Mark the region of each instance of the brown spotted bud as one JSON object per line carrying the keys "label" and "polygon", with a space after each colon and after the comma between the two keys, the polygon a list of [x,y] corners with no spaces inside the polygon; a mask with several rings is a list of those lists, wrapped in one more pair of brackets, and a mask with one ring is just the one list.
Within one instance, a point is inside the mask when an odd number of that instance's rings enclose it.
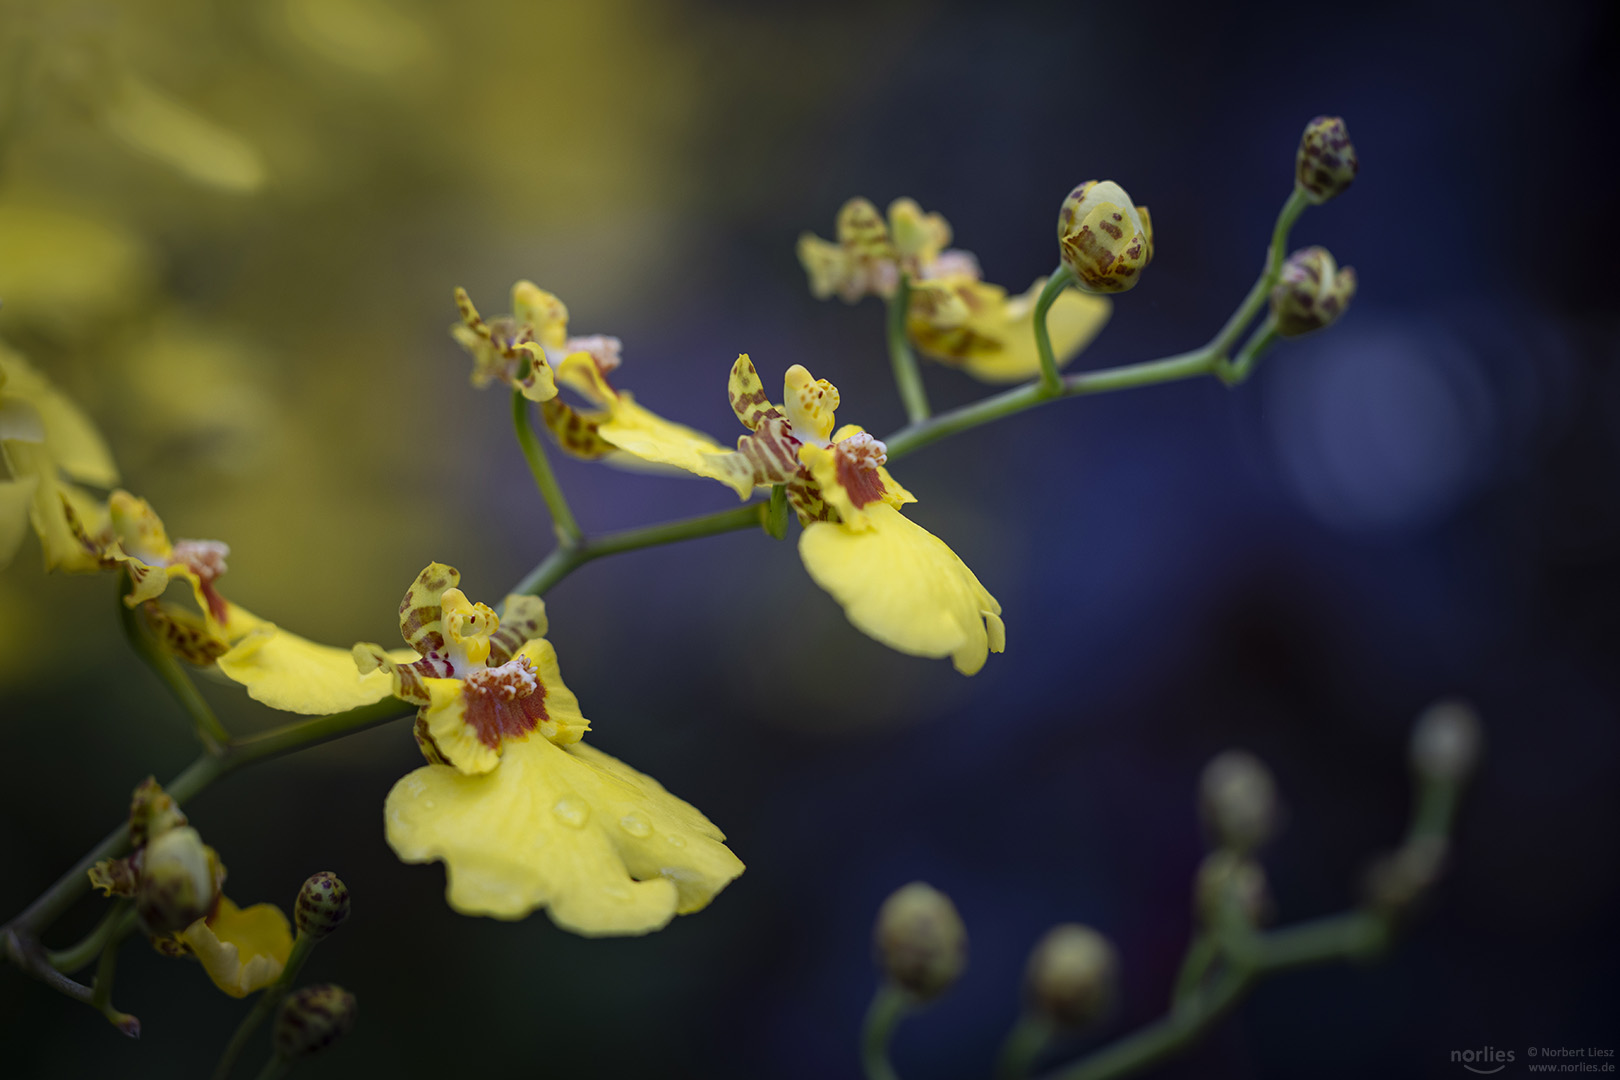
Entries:
{"label": "brown spotted bud", "polygon": [[1296,182],[1312,203],[1320,204],[1335,197],[1348,188],[1357,175],[1359,163],[1355,148],[1351,142],[1344,121],[1338,117],[1319,116],[1308,124],[1303,134],[1296,158]]}
{"label": "brown spotted bud", "polygon": [[1226,910],[1233,909],[1249,925],[1260,925],[1270,919],[1273,909],[1268,880],[1262,867],[1252,860],[1229,850],[1213,852],[1205,858],[1197,873],[1194,901],[1197,915],[1206,925],[1219,925]]}
{"label": "brown spotted bud", "polygon": [[276,1055],[290,1061],[295,1061],[325,1050],[352,1030],[356,1013],[356,1000],[353,994],[332,983],[301,988],[288,995],[280,1007],[273,1032],[273,1044]]}
{"label": "brown spotted bud", "polygon": [[1270,296],[1270,307],[1278,333],[1285,337],[1297,337],[1323,328],[1333,323],[1343,314],[1356,291],[1357,281],[1353,267],[1338,268],[1332,256],[1325,248],[1314,246],[1294,252],[1283,265],[1279,279]]}
{"label": "brown spotted bud", "polygon": [[1200,778],[1200,811],[1210,835],[1220,847],[1243,853],[1251,852],[1265,843],[1275,832],[1279,815],[1274,782],[1268,769],[1257,757],[1245,751],[1231,750],[1218,755],[1207,764]]}
{"label": "brown spotted bud", "polygon": [[893,893],[880,908],[875,928],[876,962],[892,982],[921,1000],[929,1000],[944,992],[959,976],[965,966],[967,946],[966,930],[952,902],[947,896],[924,883],[914,881]]}
{"label": "brown spotted bud", "polygon": [[168,830],[151,841],[143,851],[135,897],[137,915],[150,934],[159,935],[181,931],[211,911],[217,898],[222,872],[213,851],[204,844],[194,827],[182,826]]}
{"label": "brown spotted bud", "polygon": [[1026,972],[1026,991],[1033,1010],[1056,1025],[1071,1029],[1080,1029],[1095,1023],[1111,1004],[1117,989],[1118,956],[1113,946],[1103,935],[1088,927],[1075,924],[1064,924],[1053,928],[1041,939],[1031,954]]}
{"label": "brown spotted bud", "polygon": [[1454,784],[1464,782],[1474,772],[1481,754],[1482,737],[1479,719],[1473,708],[1463,701],[1449,700],[1434,704],[1420,716],[1413,730],[1410,747],[1411,765],[1423,780]]}
{"label": "brown spotted bud", "polygon": [[318,872],[305,881],[299,893],[295,906],[295,919],[298,931],[318,940],[328,935],[347,919],[350,909],[349,893],[345,884],[333,872]]}
{"label": "brown spotted bud", "polygon": [[1120,293],[1135,287],[1140,271],[1148,265],[1154,253],[1151,221],[1147,208],[1133,205],[1125,191],[1113,181],[1088,181],[1076,187],[1063,202],[1059,213],[1058,234],[1062,263],[1075,275],[1078,288],[1092,293]]}

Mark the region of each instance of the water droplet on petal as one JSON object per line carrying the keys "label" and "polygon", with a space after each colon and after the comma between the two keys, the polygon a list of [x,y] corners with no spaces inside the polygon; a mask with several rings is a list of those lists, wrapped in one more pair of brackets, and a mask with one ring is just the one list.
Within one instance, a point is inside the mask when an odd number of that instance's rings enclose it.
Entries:
{"label": "water droplet on petal", "polygon": [[611,884],[603,887],[603,892],[609,897],[616,900],[625,901],[631,900],[633,896],[631,889],[627,886],[615,884]]}
{"label": "water droplet on petal", "polygon": [[589,809],[583,801],[573,796],[564,796],[555,803],[552,809],[553,814],[566,825],[573,828],[582,828],[589,816]]}
{"label": "water droplet on petal", "polygon": [[665,837],[667,841],[672,847],[679,848],[683,848],[687,845],[687,841],[682,836],[671,834]]}
{"label": "water droplet on petal", "polygon": [[622,817],[620,823],[625,832],[636,838],[644,838],[650,835],[652,831],[651,825],[643,815],[635,811],[631,811]]}
{"label": "water droplet on petal", "polygon": [[423,803],[424,808],[430,810],[434,809],[436,805],[435,801],[431,799],[426,799]]}

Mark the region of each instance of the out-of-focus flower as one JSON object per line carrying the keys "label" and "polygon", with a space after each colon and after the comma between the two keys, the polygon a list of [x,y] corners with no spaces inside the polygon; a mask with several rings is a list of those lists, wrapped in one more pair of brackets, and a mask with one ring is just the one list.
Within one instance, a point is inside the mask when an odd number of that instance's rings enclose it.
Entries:
{"label": "out-of-focus flower", "polygon": [[1119,293],[1133,288],[1153,256],[1152,222],[1147,207],[1134,205],[1126,192],[1115,181],[1090,181],[1078,185],[1063,202],[1058,219],[1058,237],[1062,262],[1075,274],[1079,288],[1094,293]]}
{"label": "out-of-focus flower", "polygon": [[293,945],[288,917],[275,905],[263,903],[242,910],[220,892],[227,873],[222,863],[155,780],[148,778],[135,789],[130,813],[132,853],[125,858],[102,860],[88,871],[91,884],[105,895],[133,898],[138,916],[157,949],[168,955],[194,955],[214,983],[232,997],[242,997],[273,982],[283,970]]}
{"label": "out-of-focus flower", "polygon": [[240,194],[256,192],[265,182],[268,172],[261,154],[250,141],[131,72],[115,82],[102,101],[102,121],[113,136],[130,149],[154,159],[195,183]]}
{"label": "out-of-focus flower", "polygon": [[542,637],[547,625],[543,602],[531,596],[507,597],[504,618],[461,593],[457,570],[435,562],[418,576],[400,606],[400,631],[418,658],[399,663],[377,645],[356,644],[353,655],[361,672],[387,671],[397,697],[420,706],[415,733],[428,764],[400,779],[386,799],[385,818],[388,841],[404,862],[444,861],[448,871],[447,901],[461,913],[516,919],[544,906],[558,926],[588,936],[641,934],[661,928],[676,915],[699,911],[743,869],[717,829],[693,807],[666,792],[657,782],[579,740],[590,726],[561,676],[554,648]]}
{"label": "out-of-focus flower", "polygon": [[333,984],[323,984],[299,989],[289,995],[279,1008],[272,1035],[272,1042],[276,1055],[288,1061],[298,1061],[328,1048],[352,1030],[355,1020],[357,1004],[353,993]]}
{"label": "out-of-focus flower", "polygon": [[1359,160],[1342,117],[1319,116],[1311,121],[1304,131],[1296,157],[1296,181],[1312,203],[1323,203],[1339,195],[1351,185],[1359,170]]}
{"label": "out-of-focus flower", "polygon": [[[483,324],[461,290],[456,293],[465,321],[452,328],[452,334],[474,358],[473,384],[482,387],[497,379],[541,404],[542,420],[561,448],[572,456],[630,467],[645,466],[644,460],[599,437],[598,427],[611,421],[625,438],[638,431],[664,445],[686,444],[693,453],[720,453],[725,449],[706,435],[667,420],[637,404],[629,391],[614,389],[609,378],[621,365],[622,342],[608,335],[568,336],[568,308],[558,297],[524,280],[513,288],[513,316]],[[575,392],[590,407],[578,409],[556,394],[559,385]],[[525,361],[531,366],[527,381],[521,375]],[[546,375],[536,375],[536,364],[543,365]],[[549,384],[549,395],[541,387]]]}
{"label": "out-of-focus flower", "polygon": [[881,906],[874,928],[874,946],[878,964],[890,982],[926,1002],[942,994],[957,980],[966,966],[968,941],[965,927],[950,897],[923,882],[912,882],[890,895]]}
{"label": "out-of-focus flower", "polygon": [[1296,337],[1327,327],[1343,315],[1356,291],[1357,281],[1353,267],[1338,268],[1330,252],[1319,245],[1295,251],[1283,264],[1278,282],[1270,294],[1270,306],[1279,334],[1285,337]]}
{"label": "out-of-focus flower", "polygon": [[737,451],[720,454],[697,452],[684,443],[667,443],[607,422],[597,429],[601,438],[648,460],[681,468],[724,482],[745,499],[758,487],[782,484],[804,530],[798,548],[810,576],[840,603],[853,625],[882,643],[911,655],[952,658],[957,670],[970,675],[982,668],[989,651],[1002,652],[1005,635],[998,602],[946,544],[904,516],[898,507],[917,500],[887,473],[885,445],[853,424],[833,431],[839,395],[832,383],[816,379],[800,364],[785,373],[785,405],[772,405],[750,357],[741,354],[730,372],[729,396],[734,412],[752,434],[740,438]]}
{"label": "out-of-focus flower", "polygon": [[110,487],[118,481],[118,472],[106,444],[88,417],[65,395],[15,353],[0,344],[0,453],[11,477],[0,482],[0,567],[10,562],[25,535],[25,523],[30,523],[40,540],[48,570],[92,571],[100,565],[94,555],[83,548],[70,524],[72,513],[99,523],[106,516],[94,494],[80,485]]}
{"label": "out-of-focus flower", "polygon": [[[969,251],[947,248],[953,232],[939,213],[925,214],[912,199],[900,198],[890,205],[886,222],[870,202],[859,197],[846,203],[837,217],[837,242],[829,242],[807,232],[799,238],[798,255],[809,277],[812,294],[821,300],[836,294],[849,303],[870,295],[890,298],[904,273],[910,282],[906,329],[922,353],[989,383],[1009,383],[1027,380],[1041,370],[1033,335],[1033,307],[1046,279],[1038,279],[1025,293],[1012,298],[1003,287],[984,282],[976,256]],[[1049,312],[1049,327],[1058,364],[1064,366],[1102,329],[1112,311],[1108,299],[1066,291]]]}

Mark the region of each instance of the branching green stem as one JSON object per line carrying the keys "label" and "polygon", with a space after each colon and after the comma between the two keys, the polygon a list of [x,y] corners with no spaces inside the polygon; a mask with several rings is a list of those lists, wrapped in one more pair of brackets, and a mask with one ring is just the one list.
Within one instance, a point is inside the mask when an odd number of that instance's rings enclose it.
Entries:
{"label": "branching green stem", "polygon": [[581,543],[583,535],[564,494],[556,480],[542,442],[535,433],[529,420],[529,401],[520,391],[514,391],[512,397],[512,414],[515,433],[536,485],[551,515],[561,548],[573,548]]}
{"label": "branching green stem", "polygon": [[116,901],[95,929],[81,941],[68,949],[47,954],[48,962],[59,971],[69,974],[79,971],[95,960],[110,941],[125,935],[134,917],[133,904],[124,898]]}
{"label": "branching green stem", "polygon": [[906,323],[911,289],[909,277],[902,272],[896,292],[887,300],[887,343],[896,384],[910,424],[915,424],[927,419],[931,413],[915,355],[909,340]]}
{"label": "branching green stem", "polygon": [[1244,300],[1208,345],[1208,349],[1218,356],[1227,357],[1240,336],[1268,299],[1272,288],[1276,285],[1287,250],[1288,238],[1293,226],[1309,202],[1302,188],[1296,185],[1278,215],[1262,272]]}
{"label": "branching green stem", "polygon": [[891,983],[885,982],[879,988],[866,1014],[862,1043],[862,1063],[866,1080],[899,1080],[889,1058],[889,1045],[895,1030],[913,1003],[909,994]]}
{"label": "branching green stem", "polygon": [[213,1080],[225,1080],[255,1031],[275,1010],[288,993],[318,940],[310,934],[299,931],[287,962],[278,978],[261,993],[253,1008],[242,1020],[221,1056],[213,1075]]}
{"label": "branching green stem", "polygon": [[1059,295],[1077,280],[1074,273],[1067,264],[1061,264],[1049,278],[1038,299],[1034,311],[1034,327],[1036,345],[1041,368],[1039,383],[1041,398],[1052,398],[1060,395],[1063,385],[1059,374],[1047,324],[1048,314]]}

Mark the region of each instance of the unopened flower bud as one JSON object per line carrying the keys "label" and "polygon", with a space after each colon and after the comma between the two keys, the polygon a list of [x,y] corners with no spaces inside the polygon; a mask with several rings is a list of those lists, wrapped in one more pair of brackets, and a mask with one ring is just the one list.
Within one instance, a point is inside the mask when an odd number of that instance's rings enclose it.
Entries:
{"label": "unopened flower bud", "polygon": [[1278,282],[1271,292],[1270,307],[1278,332],[1285,337],[1296,337],[1329,326],[1343,314],[1356,291],[1357,281],[1353,267],[1338,268],[1331,254],[1319,245],[1295,251],[1284,263]]}
{"label": "unopened flower bud", "polygon": [[1233,905],[1245,921],[1252,925],[1259,925],[1271,919],[1273,904],[1265,872],[1258,863],[1234,852],[1224,850],[1211,853],[1200,866],[1195,883],[1195,908],[1201,920],[1207,924],[1218,924],[1227,905]]}
{"label": "unopened flower bud", "polygon": [[1257,757],[1245,751],[1229,750],[1212,759],[1203,770],[1200,781],[1200,809],[1208,830],[1219,846],[1239,852],[1250,852],[1264,844],[1275,832],[1279,815],[1274,782],[1268,769]]}
{"label": "unopened flower bud", "polygon": [[1422,836],[1407,842],[1401,848],[1378,859],[1369,867],[1363,882],[1363,892],[1367,903],[1375,908],[1395,915],[1410,907],[1432,887],[1443,871],[1449,848],[1446,838],[1438,836]]}
{"label": "unopened flower bud", "polygon": [[875,944],[878,964],[892,982],[920,999],[927,1000],[938,996],[956,980],[965,966],[967,945],[966,930],[952,902],[947,896],[924,883],[914,882],[896,891],[881,906],[875,927]]}
{"label": "unopened flower bud", "polygon": [[333,872],[319,872],[307,879],[300,890],[295,906],[295,919],[298,930],[318,940],[328,935],[347,919],[350,909],[349,893],[345,884]]}
{"label": "unopened flower bud", "polygon": [[1127,193],[1113,181],[1088,181],[1075,188],[1062,204],[1057,227],[1062,262],[1076,275],[1078,288],[1093,293],[1117,293],[1129,290],[1137,283],[1139,273],[1152,259],[1153,245],[1151,221],[1147,208],[1133,205]]}
{"label": "unopened flower bud", "polygon": [[1304,131],[1296,158],[1296,180],[1311,202],[1319,204],[1337,196],[1350,186],[1359,171],[1359,161],[1343,120],[1338,117],[1319,116],[1310,122]]}
{"label": "unopened flower bud", "polygon": [[182,825],[156,836],[144,849],[140,867],[140,878],[135,897],[137,914],[149,932],[157,935],[181,931],[212,910],[218,894],[217,859],[194,828]]}
{"label": "unopened flower bud", "polygon": [[1469,704],[1457,700],[1447,700],[1434,704],[1420,716],[1413,730],[1410,747],[1411,765],[1423,779],[1435,782],[1459,783],[1467,779],[1476,769],[1481,752],[1482,736],[1478,716]]}
{"label": "unopened flower bud", "polygon": [[130,814],[130,842],[132,847],[139,849],[164,832],[187,823],[186,815],[181,811],[173,798],[166,793],[153,777],[148,777],[133,790]]}
{"label": "unopened flower bud", "polygon": [[329,1047],[353,1029],[356,1011],[356,1000],[353,994],[334,984],[323,984],[299,989],[288,995],[278,1012],[273,1033],[273,1046],[277,1055],[288,1060],[305,1058]]}
{"label": "unopened flower bud", "polygon": [[1116,993],[1118,962],[1116,950],[1107,938],[1091,928],[1075,924],[1064,924],[1053,928],[1041,939],[1031,954],[1026,973],[1026,988],[1032,1008],[1053,1023],[1069,1029],[1083,1028],[1095,1022],[1109,1007]]}

